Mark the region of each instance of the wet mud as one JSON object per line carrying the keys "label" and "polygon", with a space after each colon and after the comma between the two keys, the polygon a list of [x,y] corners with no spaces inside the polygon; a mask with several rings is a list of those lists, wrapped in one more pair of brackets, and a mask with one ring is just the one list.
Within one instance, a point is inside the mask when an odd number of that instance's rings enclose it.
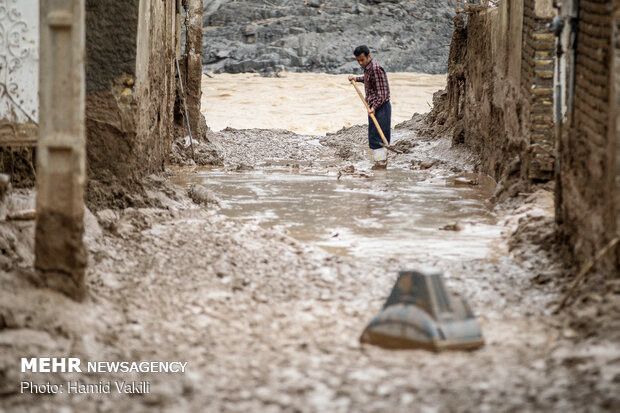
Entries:
{"label": "wet mud", "polygon": [[[558,280],[564,270],[547,238],[553,211],[552,193],[544,188],[516,197],[510,204],[494,205],[487,202],[495,184],[477,171],[475,157],[464,148],[452,148],[451,136],[431,138],[420,133],[426,122],[420,115],[393,130],[393,143],[409,152],[390,157],[388,171],[372,171],[362,125],[322,137],[298,135],[282,130],[226,130],[211,134],[222,156],[222,164],[208,169],[188,165],[171,168],[166,177],[151,176],[143,184],[152,204],[146,207],[103,209],[85,215],[86,241],[89,252],[86,302],[77,304],[56,293],[32,287],[32,258],[18,241],[5,247],[21,258],[0,273],[0,407],[7,411],[97,411],[322,412],[615,411],[619,408],[620,350],[616,334],[603,329],[586,332],[574,321],[606,323],[592,306],[581,305],[556,316],[552,310],[561,297]],[[359,343],[359,336],[367,322],[379,311],[401,268],[440,267],[450,290],[467,298],[480,321],[486,346],[473,352],[390,351]],[[19,373],[18,358],[51,354],[68,355],[86,360],[187,360],[187,374],[88,375]],[[152,392],[142,395],[19,395],[19,380],[59,381],[78,380],[95,383],[101,380],[149,380]],[[382,250],[378,255],[352,242],[365,236]],[[590,300],[618,306],[618,287],[613,293]],[[393,246],[380,238],[396,228]],[[0,227],[3,232],[18,223],[5,221]],[[398,242],[412,242],[408,250]],[[587,311],[575,319],[574,311]]]}

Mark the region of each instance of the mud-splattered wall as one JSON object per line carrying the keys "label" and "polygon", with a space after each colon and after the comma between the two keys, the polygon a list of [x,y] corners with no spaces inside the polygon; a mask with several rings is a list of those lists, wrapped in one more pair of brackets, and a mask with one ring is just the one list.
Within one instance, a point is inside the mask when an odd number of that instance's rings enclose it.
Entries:
{"label": "mud-splattered wall", "polygon": [[[468,16],[466,28],[456,30],[449,63],[448,92],[452,117],[456,119],[455,142],[462,142],[476,151],[481,158],[481,169],[503,183],[499,187],[507,189],[512,183],[527,180],[548,180],[552,178],[553,162],[546,152],[554,145],[552,116],[551,85],[553,74],[552,63],[553,37],[545,25],[552,15],[551,0],[524,0],[518,1],[502,1],[498,7],[490,8],[471,6],[467,9]],[[513,195],[520,187],[514,186],[506,194]],[[465,53],[456,53],[457,48],[465,50]]]}
{"label": "mud-splattered wall", "polygon": [[195,137],[200,135],[199,131],[205,121],[201,119],[200,107],[202,91],[201,87],[202,71],[202,47],[203,37],[202,33],[203,15],[203,0],[185,0],[184,3],[188,9],[187,17],[188,21],[186,33],[186,45],[184,58],[186,73],[183,78],[187,80],[187,86],[185,91],[188,110],[188,114],[191,130]]}
{"label": "mud-splattered wall", "polygon": [[176,18],[178,10],[174,1],[141,0],[141,7],[137,41],[138,57],[136,61],[136,75],[135,98],[140,104],[136,146],[137,150],[134,161],[140,165],[143,173],[150,173],[162,170],[170,149],[170,141],[173,118],[173,109],[176,93],[174,56],[177,42]]}
{"label": "mud-splattered wall", "polygon": [[173,122],[172,115],[175,94],[174,57],[177,36],[176,25],[177,1],[143,0],[130,0],[122,2],[115,0],[86,0],[87,89],[86,112],[88,167],[89,181],[88,200],[101,206],[122,201],[123,196],[117,191],[131,191],[132,183],[142,176],[162,169],[168,152],[170,129]]}
{"label": "mud-splattered wall", "polygon": [[[613,30],[612,1],[580,0],[579,5],[575,71],[574,98],[568,105],[573,111],[566,128],[562,131],[560,145],[561,164],[560,175],[561,198],[558,210],[560,214],[561,232],[570,246],[577,264],[584,264],[617,235],[617,157],[616,116],[613,93],[615,80],[618,75],[613,69],[614,49],[612,39]],[[617,273],[614,254],[609,254],[601,268]]]}
{"label": "mud-splattered wall", "polygon": [[[457,126],[454,139],[455,143],[463,143],[476,151],[480,156],[483,170],[497,179],[505,172],[503,166],[516,151],[510,146],[515,146],[518,152],[519,142],[507,142],[507,136],[520,135],[517,121],[516,90],[514,82],[508,81],[506,76],[510,65],[505,42],[509,20],[506,7],[502,7],[470,13],[459,40],[461,44],[453,43],[449,65],[448,95],[451,96],[452,110],[456,109]],[[451,90],[451,85],[458,85],[459,91]],[[456,49],[467,51],[464,53],[454,53]],[[453,83],[454,77],[460,80]],[[499,83],[496,79],[506,80]]]}

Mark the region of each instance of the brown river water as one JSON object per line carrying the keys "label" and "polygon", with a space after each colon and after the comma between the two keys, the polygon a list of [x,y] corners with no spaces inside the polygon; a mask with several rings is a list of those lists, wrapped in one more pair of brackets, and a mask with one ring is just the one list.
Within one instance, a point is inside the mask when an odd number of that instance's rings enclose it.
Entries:
{"label": "brown river water", "polygon": [[[282,73],[280,77],[267,78],[254,74],[216,74],[211,78],[203,75],[202,88],[202,111],[210,128],[216,131],[229,127],[240,129],[256,128],[273,129],[286,129],[302,134],[322,135],[328,132],[333,132],[345,127],[366,122],[366,111],[354,88],[347,80],[347,76],[315,73]],[[430,111],[433,93],[445,86],[447,76],[412,73],[388,73],[388,79],[390,84],[392,109],[392,125],[410,119],[414,112],[423,113]],[[359,84],[362,91],[364,84]]]}

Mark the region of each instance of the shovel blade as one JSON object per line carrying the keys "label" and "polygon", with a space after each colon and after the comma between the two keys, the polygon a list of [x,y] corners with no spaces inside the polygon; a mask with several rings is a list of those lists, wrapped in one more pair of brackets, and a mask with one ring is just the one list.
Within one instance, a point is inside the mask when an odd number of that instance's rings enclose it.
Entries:
{"label": "shovel blade", "polygon": [[442,274],[435,271],[424,272],[420,271],[401,271],[397,281],[381,312],[371,320],[360,337],[361,342],[394,349],[412,349],[419,348],[437,351],[449,349],[473,349],[484,345],[482,333],[477,320],[465,299],[451,295],[445,287]]}

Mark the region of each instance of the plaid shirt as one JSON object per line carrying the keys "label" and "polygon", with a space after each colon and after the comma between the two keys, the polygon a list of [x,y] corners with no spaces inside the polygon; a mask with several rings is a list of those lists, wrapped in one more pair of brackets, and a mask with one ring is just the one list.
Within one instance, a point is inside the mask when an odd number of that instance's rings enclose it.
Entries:
{"label": "plaid shirt", "polygon": [[390,91],[387,76],[385,71],[379,64],[372,60],[366,67],[364,71],[364,75],[356,78],[356,82],[364,83],[366,100],[371,108],[377,110],[382,105],[390,99]]}

